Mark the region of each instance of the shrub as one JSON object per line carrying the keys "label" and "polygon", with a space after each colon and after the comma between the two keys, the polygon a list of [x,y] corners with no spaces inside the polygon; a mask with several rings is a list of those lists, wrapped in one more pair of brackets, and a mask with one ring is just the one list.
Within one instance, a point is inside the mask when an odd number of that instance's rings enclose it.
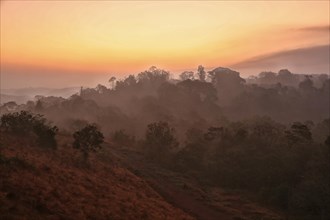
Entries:
{"label": "shrub", "polygon": [[53,148],[56,148],[57,144],[57,143],[54,137],[58,131],[58,128],[55,126],[50,126],[40,123],[41,124],[36,124],[34,127],[34,131],[38,138],[37,139],[38,144],[41,146],[45,146]]}

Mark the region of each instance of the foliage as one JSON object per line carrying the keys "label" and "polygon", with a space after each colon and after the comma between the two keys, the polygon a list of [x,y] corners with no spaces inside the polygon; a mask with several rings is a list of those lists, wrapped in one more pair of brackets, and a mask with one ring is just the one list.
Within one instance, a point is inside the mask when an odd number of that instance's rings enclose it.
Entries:
{"label": "foliage", "polygon": [[147,70],[138,74],[137,78],[140,83],[152,83],[156,84],[164,82],[168,80],[169,78],[169,72],[166,71],[158,68],[154,66],[152,66]]}
{"label": "foliage", "polygon": [[148,124],[147,129],[145,137],[145,145],[147,153],[147,156],[152,159],[157,161],[166,162],[169,158],[171,152],[176,149],[178,145],[178,141],[176,139],[174,135],[175,130],[171,127],[170,126],[167,122],[159,121],[159,122]]}
{"label": "foliage", "polygon": [[5,132],[9,132],[15,135],[26,136],[37,136],[37,141],[40,146],[54,148],[58,145],[56,141],[55,136],[59,129],[55,126],[51,126],[43,116],[39,114],[34,114],[27,111],[20,111],[22,112],[17,112],[5,114],[0,118],[1,126],[0,124],[1,129],[5,131]]}
{"label": "foliage", "polygon": [[189,80],[194,80],[194,72],[190,71],[185,71],[181,73],[180,76],[179,76],[182,81]]}
{"label": "foliage", "polygon": [[206,78],[206,73],[203,66],[201,65],[199,65],[197,70],[197,74],[199,78],[200,81],[204,82]]}
{"label": "foliage", "polygon": [[101,147],[101,145],[104,141],[104,137],[103,135],[98,129],[95,125],[91,125],[89,124],[80,130],[76,131],[73,135],[74,140],[73,144],[73,148],[80,149],[83,154],[85,160],[87,160],[90,152],[96,152],[98,148],[99,150]]}
{"label": "foliage", "polygon": [[178,152],[175,163],[178,171],[185,172],[192,169],[198,172],[200,176],[207,179],[213,183],[224,187],[250,191],[258,196],[262,201],[276,206],[297,216],[313,216],[310,218],[328,219],[330,211],[330,172],[330,147],[326,145],[329,141],[329,137],[324,144],[318,144],[313,141],[309,127],[305,123],[295,122],[288,131],[285,126],[265,118],[258,118],[251,121],[232,123],[222,127],[210,127],[203,135],[190,131],[194,136],[188,135],[185,147]]}
{"label": "foliage", "polygon": [[287,137],[291,144],[309,142],[311,142],[312,138],[312,134],[310,130],[307,125],[303,124],[299,122],[295,122],[291,127],[291,129],[290,131],[286,131]]}

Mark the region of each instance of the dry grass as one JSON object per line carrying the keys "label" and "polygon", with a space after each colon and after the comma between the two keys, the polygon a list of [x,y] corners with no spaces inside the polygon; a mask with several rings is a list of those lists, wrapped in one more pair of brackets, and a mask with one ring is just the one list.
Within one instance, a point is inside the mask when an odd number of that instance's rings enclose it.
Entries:
{"label": "dry grass", "polygon": [[130,149],[111,146],[111,150],[123,165],[121,166],[126,166],[133,171],[138,170],[138,175],[146,179],[151,186],[172,204],[190,213],[200,219],[219,220],[281,220],[285,219],[283,214],[262,205],[250,196],[243,192],[233,191],[227,190],[204,183],[203,179],[198,178],[197,176],[175,172],[175,171],[167,169],[156,164],[144,160],[142,155]]}
{"label": "dry grass", "polygon": [[[170,205],[143,180],[126,169],[115,164],[115,162],[107,163],[102,155],[102,162],[95,156],[90,157],[89,166],[84,165],[81,161],[79,152],[73,149],[67,143],[71,140],[65,137],[60,137],[60,145],[56,151],[41,149],[26,140],[2,134],[2,154],[5,159],[0,165],[0,219],[107,219],[194,219],[181,210]],[[9,161],[22,161],[17,163]]]}

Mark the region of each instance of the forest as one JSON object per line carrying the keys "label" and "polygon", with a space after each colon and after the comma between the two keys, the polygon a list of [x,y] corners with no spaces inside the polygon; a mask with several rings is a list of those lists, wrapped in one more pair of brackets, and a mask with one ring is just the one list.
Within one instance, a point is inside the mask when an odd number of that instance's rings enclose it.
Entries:
{"label": "forest", "polygon": [[[252,195],[258,203],[276,210],[286,219],[330,219],[330,80],[327,74],[304,75],[292,73],[285,68],[277,72],[263,72],[254,77],[242,78],[239,72],[221,66],[208,72],[201,64],[196,71],[186,71],[180,74],[179,78],[173,78],[170,72],[153,66],[143,72],[120,79],[109,75],[109,81],[92,88],[81,88],[80,92],[68,98],[49,96],[39,96],[23,105],[10,102],[1,105],[1,136],[28,137],[42,147],[57,151],[59,136],[72,136],[74,141],[70,147],[81,151],[85,162],[93,166],[88,160],[92,154],[106,147],[103,142],[141,154],[143,159],[164,169],[194,178],[203,186],[219,187]],[[5,147],[3,143],[0,148],[0,164],[8,164],[8,158],[1,154]]]}

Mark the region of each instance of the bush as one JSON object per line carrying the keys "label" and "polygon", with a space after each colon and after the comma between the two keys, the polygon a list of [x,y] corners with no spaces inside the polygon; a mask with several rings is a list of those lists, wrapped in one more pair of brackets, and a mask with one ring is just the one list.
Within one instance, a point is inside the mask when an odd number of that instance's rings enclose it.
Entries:
{"label": "bush", "polygon": [[57,143],[54,137],[58,131],[58,128],[55,126],[51,127],[44,124],[36,124],[34,128],[34,132],[36,133],[38,137],[37,141],[40,146],[45,146],[53,148],[56,148],[57,144]]}

